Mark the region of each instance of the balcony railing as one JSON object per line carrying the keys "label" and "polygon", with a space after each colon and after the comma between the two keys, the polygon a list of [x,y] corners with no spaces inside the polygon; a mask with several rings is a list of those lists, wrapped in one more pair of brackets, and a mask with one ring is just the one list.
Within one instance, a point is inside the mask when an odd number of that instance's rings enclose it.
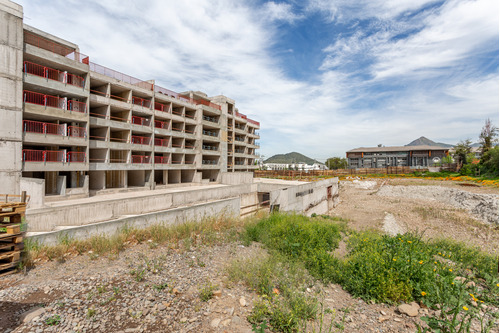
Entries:
{"label": "balcony railing", "polygon": [[87,132],[86,128],[73,126],[68,126],[68,128],[67,132],[68,136],[73,137],[86,138],[87,136]]}
{"label": "balcony railing", "polygon": [[136,116],[132,116],[132,124],[144,126],[149,126],[149,120],[143,117]]}
{"label": "balcony railing", "polygon": [[22,151],[23,155],[23,162],[58,162],[65,163],[63,162],[72,163],[70,162],[85,163],[86,161],[86,152],[68,152],[62,151],[40,150],[35,150],[25,149]]}
{"label": "balcony railing", "polygon": [[170,158],[169,157],[159,156],[155,156],[154,161],[155,164],[168,164],[170,160]]}
{"label": "balcony railing", "polygon": [[211,122],[218,123],[217,119],[215,117],[211,117],[209,116],[203,115],[203,120],[209,121]]}
{"label": "balcony railing", "polygon": [[35,46],[65,57],[72,60],[85,64],[89,64],[89,57],[76,51],[73,49],[54,42],[32,33],[25,30],[24,33],[24,42],[31,45]]}
{"label": "balcony railing", "polygon": [[47,107],[51,107],[60,109],[65,110],[74,111],[82,113],[86,113],[86,103],[70,100],[66,98],[62,98],[54,96],[28,91],[25,90],[23,99],[25,103],[35,104],[40,105]]}
{"label": "balcony railing", "polygon": [[140,155],[132,155],[132,163],[137,164],[148,164],[152,161],[151,160],[150,156]]}
{"label": "balcony railing", "polygon": [[37,64],[25,60],[24,64],[23,69],[25,73],[30,74],[52,80],[72,85],[79,87],[85,87],[85,80],[81,77],[76,75],[61,71],[48,67]]}
{"label": "balcony railing", "polygon": [[155,120],[154,123],[155,128],[158,128],[168,130],[170,129],[170,122],[164,122],[159,120]]}
{"label": "balcony railing", "polygon": [[44,134],[63,136],[65,135],[64,125],[48,123],[40,122],[36,121],[24,120],[23,123],[23,130],[24,132]]}
{"label": "balcony railing", "polygon": [[166,139],[155,138],[154,141],[154,145],[157,146],[168,147],[169,145],[169,141],[170,140]]}
{"label": "balcony railing", "polygon": [[149,100],[144,99],[139,97],[133,96],[132,97],[132,102],[133,104],[141,106],[147,108],[151,108],[151,101]]}
{"label": "balcony railing", "polygon": [[216,137],[218,136],[216,132],[211,131],[203,130],[203,135],[211,136]]}
{"label": "balcony railing", "polygon": [[147,137],[137,136],[132,136],[131,139],[131,143],[135,144],[146,145],[150,145],[151,141],[151,138]]}
{"label": "balcony railing", "polygon": [[170,112],[170,106],[168,105],[163,104],[156,102],[154,104],[155,111],[156,110],[164,112]]}
{"label": "balcony railing", "polygon": [[202,145],[202,149],[205,150],[219,151],[218,150],[218,148],[214,146],[206,145]]}
{"label": "balcony railing", "polygon": [[73,162],[82,163],[86,162],[86,153],[84,152],[67,152],[66,155],[66,162],[71,163]]}

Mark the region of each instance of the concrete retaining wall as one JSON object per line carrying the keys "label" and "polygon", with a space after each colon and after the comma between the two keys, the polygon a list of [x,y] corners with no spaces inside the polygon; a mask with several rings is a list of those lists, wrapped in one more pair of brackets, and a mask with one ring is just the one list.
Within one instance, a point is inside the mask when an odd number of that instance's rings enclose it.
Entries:
{"label": "concrete retaining wall", "polygon": [[29,236],[29,239],[45,245],[56,245],[61,238],[78,239],[85,239],[97,235],[104,235],[109,236],[114,234],[126,227],[133,228],[145,228],[156,224],[173,225],[191,221],[199,221],[205,218],[214,217],[222,215],[227,216],[239,216],[240,204],[240,199],[236,197],[228,199],[199,204],[188,207],[178,208],[146,214],[125,217],[109,221],[79,226],[57,231],[48,232],[41,234]]}
{"label": "concrete retaining wall", "polygon": [[[319,214],[326,214],[334,206],[338,193],[338,177],[325,180],[293,186],[276,190],[270,192],[270,202],[271,206],[275,206],[279,205],[279,211],[296,212],[302,212],[310,216],[314,213]],[[328,187],[331,187],[330,196],[328,193]]]}
{"label": "concrete retaining wall", "polygon": [[92,201],[72,206],[68,205],[63,206],[49,207],[28,210],[26,214],[28,221],[28,225],[29,231],[35,232],[42,231],[52,231],[58,226],[76,226],[105,221],[127,215],[147,214],[147,213],[216,200],[234,197],[238,197],[243,194],[249,193],[257,189],[257,184],[243,184],[237,185],[211,188],[200,190],[191,190],[151,195],[140,195],[140,192],[136,197],[129,199],[117,199],[100,202]]}

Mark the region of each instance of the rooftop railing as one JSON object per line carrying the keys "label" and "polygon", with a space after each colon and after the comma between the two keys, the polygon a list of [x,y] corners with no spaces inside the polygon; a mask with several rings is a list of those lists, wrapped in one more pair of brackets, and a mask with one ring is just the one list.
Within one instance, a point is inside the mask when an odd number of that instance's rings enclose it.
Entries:
{"label": "rooftop railing", "polygon": [[147,90],[153,90],[153,84],[133,77],[128,75],[106,67],[89,61],[90,70],[103,75],[137,86]]}

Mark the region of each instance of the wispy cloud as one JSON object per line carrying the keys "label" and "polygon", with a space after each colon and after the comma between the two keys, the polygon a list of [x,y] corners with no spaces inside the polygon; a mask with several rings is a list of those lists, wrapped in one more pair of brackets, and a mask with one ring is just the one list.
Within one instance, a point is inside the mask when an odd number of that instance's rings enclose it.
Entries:
{"label": "wispy cloud", "polygon": [[[341,1],[311,0],[303,4],[272,1],[266,3],[223,0],[164,1],[92,0],[85,2],[19,0],[28,18],[26,23],[76,43],[94,62],[143,79],[155,79],[157,84],[176,91],[201,90],[210,95],[224,94],[235,99],[240,111],[261,122],[261,151],[265,156],[292,151],[299,151],[317,158],[326,158],[333,155],[343,156],[346,150],[359,146],[404,144],[422,135],[437,141],[454,143],[465,137],[476,138],[485,119],[489,117],[498,123],[498,3],[494,0],[464,0],[436,1],[385,0]],[[317,50],[323,61],[307,80],[292,79],[285,73],[293,71],[274,48],[288,27],[320,17],[329,45]],[[294,46],[292,55],[300,59],[302,50]]]}

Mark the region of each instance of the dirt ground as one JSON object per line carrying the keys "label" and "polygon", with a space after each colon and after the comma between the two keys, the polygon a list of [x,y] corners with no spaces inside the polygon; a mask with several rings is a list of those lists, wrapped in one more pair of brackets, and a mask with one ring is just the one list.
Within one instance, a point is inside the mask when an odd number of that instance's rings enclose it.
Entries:
{"label": "dirt ground", "polygon": [[[228,283],[226,269],[228,263],[237,258],[260,257],[263,251],[257,243],[248,247],[235,243],[218,246],[175,250],[146,242],[127,249],[113,259],[91,255],[69,256],[60,261],[38,262],[35,267],[24,274],[16,274],[0,278],[0,332],[239,332],[250,333],[253,329],[246,319],[259,296],[241,284]],[[342,181],[340,189],[340,203],[330,214],[348,218],[350,227],[359,230],[370,228],[393,232],[413,230],[424,233],[425,237],[441,237],[445,235],[492,252],[498,252],[498,227],[485,225],[472,218],[466,211],[435,202],[402,198],[379,197],[376,192],[383,185],[433,185],[448,186],[477,193],[498,194],[498,189],[482,187],[465,187],[455,183],[397,179],[393,180],[369,180],[365,182]],[[394,305],[367,303],[350,295],[337,285],[313,287],[320,289],[324,306],[335,310],[337,323],[342,315],[341,309],[346,309],[344,332],[415,332],[419,318],[429,310],[420,308],[418,316],[412,317],[399,313]],[[214,285],[216,296],[207,302],[200,300],[199,293],[209,285]],[[38,311],[33,316],[22,319],[30,310]],[[49,325],[50,319],[58,319],[56,325]]]}
{"label": "dirt ground", "polygon": [[435,201],[411,199],[402,197],[385,197],[377,195],[377,191],[382,185],[425,186],[442,186],[480,194],[498,194],[498,188],[488,187],[465,186],[460,182],[423,180],[419,179],[367,179],[363,181],[349,180],[340,182],[340,203],[331,213],[349,220],[348,225],[355,230],[373,229],[384,230],[384,221],[391,221],[393,217],[401,231],[415,231],[424,234],[424,238],[439,238],[446,237],[461,241],[491,253],[498,253],[498,244],[499,240],[498,225],[488,225],[477,220],[464,210]]}

